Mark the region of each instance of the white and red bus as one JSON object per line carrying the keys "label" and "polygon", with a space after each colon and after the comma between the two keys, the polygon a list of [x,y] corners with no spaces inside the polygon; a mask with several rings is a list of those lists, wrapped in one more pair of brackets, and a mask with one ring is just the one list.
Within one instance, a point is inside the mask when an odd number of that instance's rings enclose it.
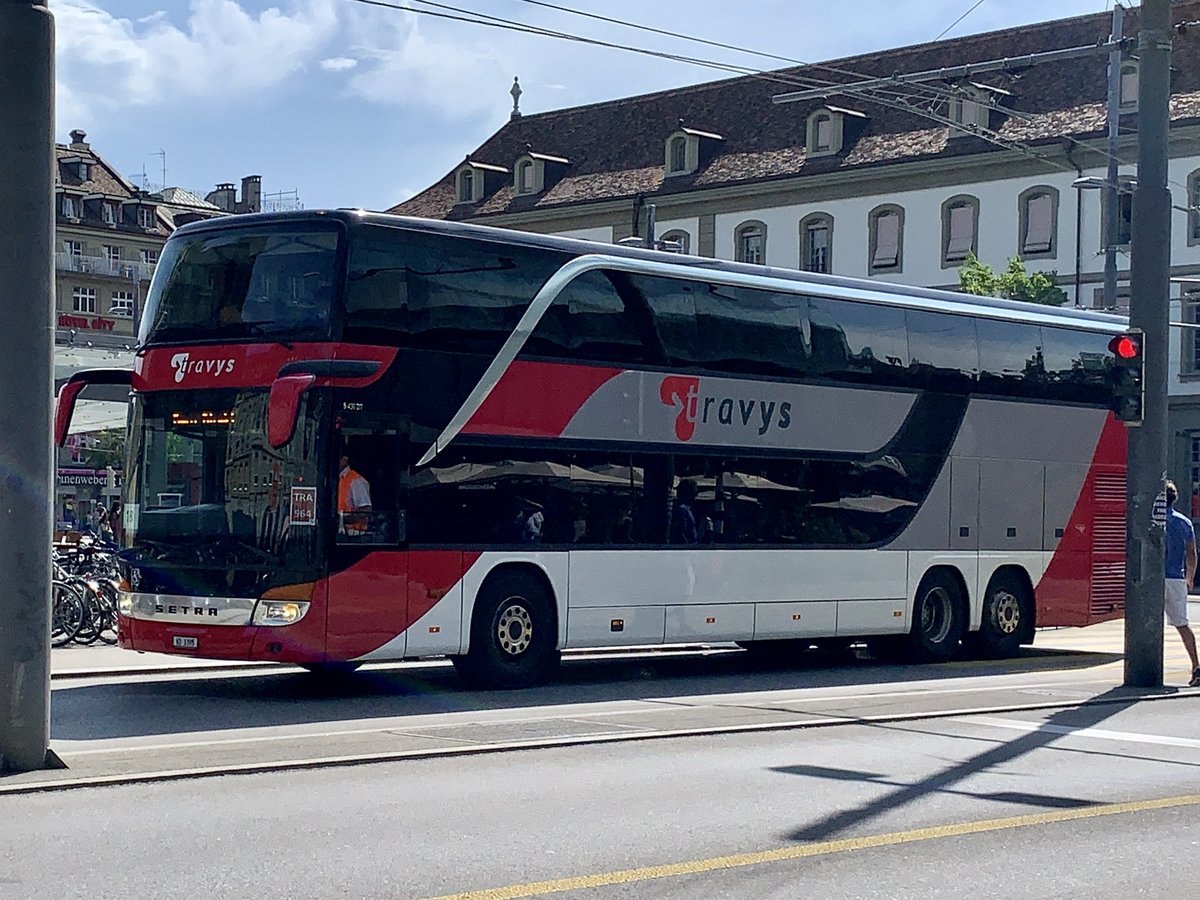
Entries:
{"label": "white and red bus", "polygon": [[446,655],[475,683],[514,688],[547,676],[563,649],[735,641],[754,648],[875,640],[938,661],[968,650],[994,656],[1013,654],[1043,626],[1085,625],[1123,614],[1125,431],[1110,413],[1110,339],[1126,326],[1119,317],[455,224],[342,211],[235,217],[181,227],[164,249],[146,302],[135,370],[81,372],[60,394],[57,431],[64,438],[75,399],[89,382],[129,383],[131,403],[123,511],[121,646],[135,650],[346,668],[365,661]]}

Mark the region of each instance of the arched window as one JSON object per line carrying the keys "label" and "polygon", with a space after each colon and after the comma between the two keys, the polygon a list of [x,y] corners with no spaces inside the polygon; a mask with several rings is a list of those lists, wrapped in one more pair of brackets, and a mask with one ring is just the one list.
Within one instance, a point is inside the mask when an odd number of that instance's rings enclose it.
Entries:
{"label": "arched window", "polygon": [[742,262],[760,264],[766,264],[766,226],[761,222],[753,221],[741,224],[735,230],[735,260]]}
{"label": "arched window", "polygon": [[879,272],[895,273],[902,270],[904,211],[902,207],[891,203],[874,208],[869,215],[869,248],[868,271],[872,274]]}
{"label": "arched window", "polygon": [[473,202],[475,199],[475,175],[474,170],[468,167],[461,170],[458,176],[457,197],[457,202]]}
{"label": "arched window", "polygon": [[515,193],[520,194],[528,194],[536,192],[537,188],[535,181],[535,167],[532,159],[524,159],[517,162],[515,174]]}
{"label": "arched window", "polygon": [[662,235],[659,240],[660,244],[660,249],[665,249],[674,252],[678,252],[684,254],[690,254],[690,235],[687,231],[679,230],[672,230]]}
{"label": "arched window", "polygon": [[688,172],[687,155],[687,138],[683,135],[676,135],[670,139],[668,147],[668,174],[679,174]]}
{"label": "arched window", "polygon": [[959,195],[946,200],[942,206],[942,266],[947,267],[960,265],[971,254],[976,252],[978,244],[979,199],[969,195]]}
{"label": "arched window", "polygon": [[1057,221],[1059,194],[1054,187],[1039,185],[1025,190],[1019,197],[1019,219],[1020,223],[1019,244],[1021,258],[1054,258],[1057,253]]}
{"label": "arched window", "polygon": [[804,271],[829,274],[832,270],[832,247],[833,217],[824,213],[813,213],[800,221],[800,269]]}
{"label": "arched window", "polygon": [[840,150],[840,124],[832,113],[826,110],[820,110],[809,116],[807,131],[807,154],[815,156],[833,154]]}

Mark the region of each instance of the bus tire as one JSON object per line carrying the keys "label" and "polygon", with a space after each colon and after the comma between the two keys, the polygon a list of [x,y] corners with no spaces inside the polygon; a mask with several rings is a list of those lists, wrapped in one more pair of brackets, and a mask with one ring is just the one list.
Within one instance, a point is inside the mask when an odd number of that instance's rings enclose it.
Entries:
{"label": "bus tire", "polygon": [[1025,584],[1019,575],[1010,571],[1000,571],[991,579],[984,597],[980,630],[969,635],[968,642],[972,654],[985,658],[1002,658],[1015,656],[1027,634],[1032,631],[1033,619],[1033,605]]}
{"label": "bus tire", "polygon": [[457,673],[468,685],[489,689],[517,689],[531,686],[543,680],[558,664],[560,655],[557,645],[557,631],[552,597],[540,580],[520,572],[499,572],[486,581],[477,598],[472,618],[470,644],[467,654],[453,658]]}
{"label": "bus tire", "polygon": [[943,569],[934,569],[927,573],[920,583],[915,597],[912,615],[913,619],[908,641],[911,658],[920,662],[942,662],[953,658],[959,652],[966,625],[966,603],[959,582],[951,573]]}

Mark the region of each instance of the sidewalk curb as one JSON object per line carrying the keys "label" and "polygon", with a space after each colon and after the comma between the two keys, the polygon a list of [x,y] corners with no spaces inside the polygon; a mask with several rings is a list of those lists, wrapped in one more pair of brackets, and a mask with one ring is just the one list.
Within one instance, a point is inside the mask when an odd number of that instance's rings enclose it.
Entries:
{"label": "sidewalk curb", "polygon": [[459,746],[321,758],[314,758],[89,777],[8,785],[0,784],[0,797],[114,786],[171,782],[234,775],[268,774],[275,772],[349,767],[379,763],[476,756],[518,751],[550,749],[705,736],[793,731],[851,725],[900,723],[987,714],[1056,709],[1079,709],[1130,702],[1157,701],[1200,696],[1200,688],[1161,688],[1151,692],[1132,690],[1126,695],[1072,702],[1063,701],[960,708],[930,712],[884,714],[855,717],[829,717],[783,722],[717,726],[707,727],[499,742],[474,746]]}

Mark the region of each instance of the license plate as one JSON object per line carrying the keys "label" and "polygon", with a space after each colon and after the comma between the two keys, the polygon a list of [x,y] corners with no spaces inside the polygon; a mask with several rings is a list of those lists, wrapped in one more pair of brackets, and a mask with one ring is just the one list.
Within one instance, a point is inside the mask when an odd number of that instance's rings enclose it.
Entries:
{"label": "license plate", "polygon": [[172,642],[174,648],[183,649],[198,649],[198,638],[187,636],[174,636]]}

